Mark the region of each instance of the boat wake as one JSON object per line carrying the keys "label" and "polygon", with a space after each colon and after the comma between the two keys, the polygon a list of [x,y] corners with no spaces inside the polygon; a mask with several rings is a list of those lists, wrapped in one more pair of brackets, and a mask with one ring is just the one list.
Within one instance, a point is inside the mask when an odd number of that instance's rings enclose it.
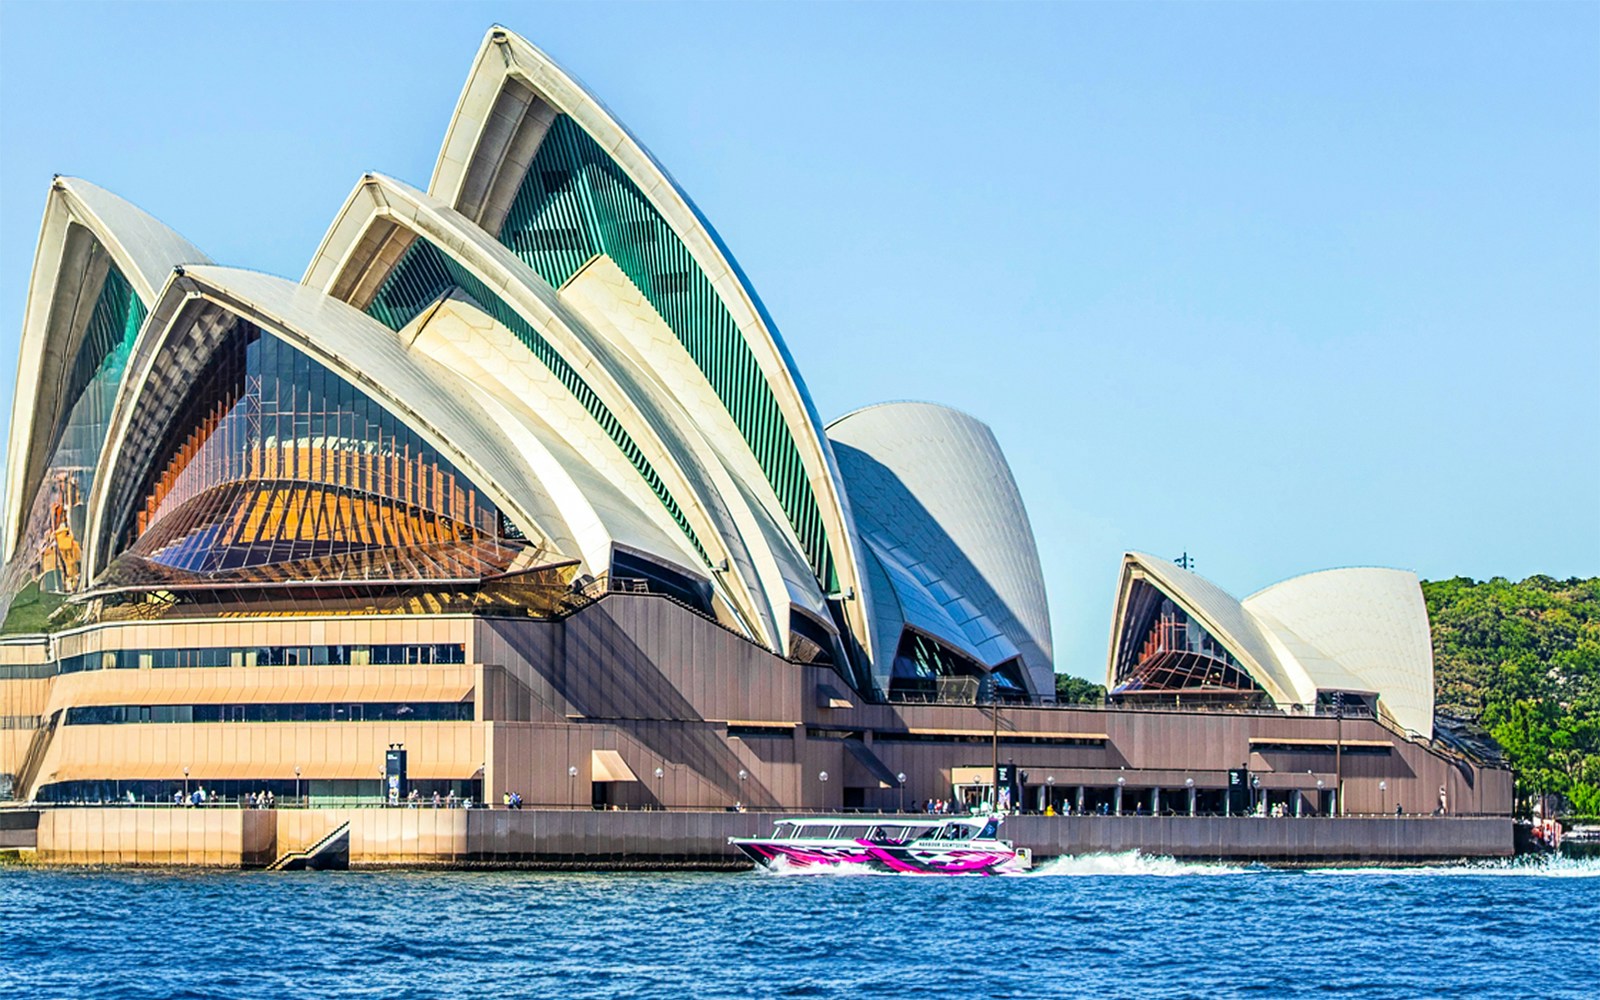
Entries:
{"label": "boat wake", "polygon": [[1063,856],[1042,863],[1021,877],[1144,876],[1171,877],[1213,876],[1245,874],[1255,869],[1241,865],[1218,862],[1200,862],[1182,861],[1169,856],[1149,855],[1137,850],[1123,852]]}
{"label": "boat wake", "polygon": [[1600,858],[1591,857],[1575,858],[1552,855],[1528,855],[1514,858],[1475,860],[1465,860],[1459,863],[1411,866],[1342,867],[1307,869],[1306,874],[1322,876],[1384,876],[1479,877],[1600,878]]}

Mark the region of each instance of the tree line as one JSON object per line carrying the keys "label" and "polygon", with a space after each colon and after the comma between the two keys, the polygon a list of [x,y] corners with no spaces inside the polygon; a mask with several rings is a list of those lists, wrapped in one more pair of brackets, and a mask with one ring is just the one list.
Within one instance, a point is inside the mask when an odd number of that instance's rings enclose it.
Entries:
{"label": "tree line", "polygon": [[1463,577],[1422,583],[1432,626],[1437,712],[1477,722],[1501,745],[1516,772],[1516,794],[1525,806],[1539,793],[1563,796],[1570,814],[1600,817],[1600,578],[1559,580],[1537,575],[1517,583],[1498,577],[1482,582]]}

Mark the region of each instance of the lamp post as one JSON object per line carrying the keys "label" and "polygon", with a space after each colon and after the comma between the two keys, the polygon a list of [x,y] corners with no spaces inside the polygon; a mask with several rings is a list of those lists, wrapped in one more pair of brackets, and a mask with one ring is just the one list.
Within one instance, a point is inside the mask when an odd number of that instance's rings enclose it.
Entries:
{"label": "lamp post", "polygon": [[574,765],[570,765],[567,771],[569,778],[569,803],[571,809],[578,809],[578,804],[575,798],[575,780],[578,773],[578,768]]}
{"label": "lamp post", "polygon": [[665,773],[663,767],[657,766],[653,772],[657,785],[656,793],[658,806],[665,810],[665,804],[661,801],[662,790],[662,780]]}
{"label": "lamp post", "polygon": [[1264,815],[1265,811],[1262,806],[1260,787],[1261,783],[1258,775],[1252,778],[1252,812],[1257,812]]}
{"label": "lamp post", "polygon": [[1117,779],[1117,788],[1115,794],[1115,814],[1118,816],[1122,815],[1122,809],[1123,789],[1125,785],[1125,777],[1119,776]]}
{"label": "lamp post", "polygon": [[1190,817],[1195,816],[1196,810],[1196,793],[1194,785],[1194,779],[1190,777],[1185,779],[1188,801],[1188,813]]}
{"label": "lamp post", "polygon": [[187,765],[183,767],[184,783],[184,803],[187,804],[189,800],[189,781],[190,769]]}
{"label": "lamp post", "polygon": [[1381,780],[1379,784],[1380,794],[1380,815],[1387,815],[1386,800],[1386,794],[1387,784],[1386,780]]}
{"label": "lamp post", "polygon": [[1322,792],[1324,787],[1324,783],[1323,779],[1319,778],[1316,781],[1316,786],[1318,790],[1318,800],[1317,807],[1319,812],[1323,812]]}
{"label": "lamp post", "polygon": [[1046,779],[1047,793],[1047,806],[1053,807],[1053,786],[1055,782],[1055,775],[1047,775]]}
{"label": "lamp post", "polygon": [[898,772],[896,776],[898,784],[900,796],[900,807],[899,812],[903,814],[905,810],[904,795],[905,797],[905,784],[908,776],[903,772]]}
{"label": "lamp post", "polygon": [[300,793],[300,780],[302,771],[300,766],[296,765],[294,769],[295,777],[295,798],[297,803],[303,804]]}

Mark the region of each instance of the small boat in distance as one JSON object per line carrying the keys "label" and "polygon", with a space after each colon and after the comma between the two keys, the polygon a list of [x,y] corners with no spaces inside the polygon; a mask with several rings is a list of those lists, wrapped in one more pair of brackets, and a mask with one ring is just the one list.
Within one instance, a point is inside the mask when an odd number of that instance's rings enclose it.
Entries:
{"label": "small boat in distance", "polygon": [[997,837],[1002,820],[1001,816],[866,818],[862,816],[787,818],[778,821],[770,838],[729,838],[729,842],[758,864],[770,869],[821,874],[849,864],[889,873],[988,875],[1019,873],[1031,869],[1031,853]]}

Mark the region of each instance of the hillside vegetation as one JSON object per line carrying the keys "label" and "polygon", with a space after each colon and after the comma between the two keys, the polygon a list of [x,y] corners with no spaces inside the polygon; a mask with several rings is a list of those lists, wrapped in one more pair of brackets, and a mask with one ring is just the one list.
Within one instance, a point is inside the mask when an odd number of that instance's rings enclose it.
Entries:
{"label": "hillside vegetation", "polygon": [[1536,575],[1518,583],[1497,577],[1481,583],[1467,578],[1422,582],[1432,625],[1438,711],[1478,722],[1500,743],[1515,768],[1519,799],[1550,791],[1567,797],[1571,813],[1600,816],[1600,578],[1559,580]]}

